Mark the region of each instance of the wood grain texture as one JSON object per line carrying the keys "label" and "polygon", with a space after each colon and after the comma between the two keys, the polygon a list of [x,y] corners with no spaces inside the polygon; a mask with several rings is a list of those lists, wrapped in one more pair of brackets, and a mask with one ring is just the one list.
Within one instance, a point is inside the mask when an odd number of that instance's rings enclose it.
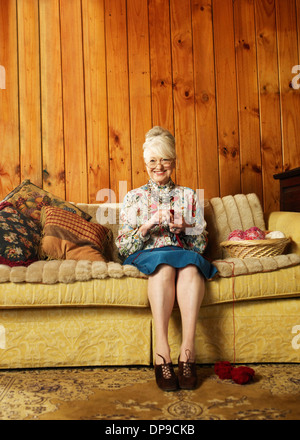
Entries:
{"label": "wood grain texture", "polygon": [[174,121],[176,144],[176,153],[177,157],[176,170],[176,177],[177,181],[180,185],[189,186],[195,189],[198,188],[197,154],[196,141],[195,116],[195,102],[193,56],[193,51],[191,21],[191,9],[189,0],[170,0],[170,7],[171,33],[172,55],[173,87],[174,107]]}
{"label": "wood grain texture", "polygon": [[130,105],[131,137],[132,173],[132,187],[138,187],[144,184],[147,179],[147,175],[144,164],[142,153],[143,151],[142,146],[145,140],[145,133],[152,127],[151,102],[150,73],[149,46],[148,13],[147,0],[127,0],[128,44],[129,77]]}
{"label": "wood grain texture", "polygon": [[82,26],[81,15],[81,0],[61,0],[60,5],[61,27],[62,72],[63,97],[64,134],[65,148],[65,165],[66,187],[66,199],[73,202],[87,202],[88,198],[87,183],[86,131],[85,116],[84,87],[83,60]]}
{"label": "wood grain texture", "polygon": [[284,171],[300,166],[300,145],[299,147],[300,131],[299,117],[300,113],[300,90],[293,89],[291,85],[292,77],[292,67],[297,64],[299,59],[297,37],[296,7],[295,0],[276,0],[276,11],[278,43],[278,55],[280,84],[281,104],[282,132],[282,141],[283,167]]}
{"label": "wood grain texture", "polygon": [[105,27],[104,4],[104,0],[82,0],[83,31],[84,55],[85,96],[86,114],[87,146],[88,184],[88,199],[90,203],[95,203],[98,191],[105,188],[109,188],[109,164],[108,141],[108,121],[107,98],[106,63]]}
{"label": "wood grain texture", "polygon": [[213,0],[213,15],[214,37],[216,76],[217,110],[218,142],[219,150],[219,162],[220,196],[241,193],[241,189],[240,174],[241,176],[240,161],[239,127],[238,110],[238,105],[235,51],[233,9],[233,5],[231,0]]}
{"label": "wood grain texture", "polygon": [[219,196],[218,146],[216,112],[216,101],[215,78],[212,14],[212,2],[205,0],[192,0],[192,19],[193,41],[194,74],[195,90],[195,110],[197,155],[199,182],[199,188],[205,188],[205,198],[209,198]]}
{"label": "wood grain texture", "polygon": [[127,13],[125,0],[105,0],[106,39],[107,71],[108,99],[109,144],[110,170],[110,187],[114,193],[118,202],[119,200],[119,186],[120,182],[125,182],[129,190],[132,186],[131,167],[131,157],[130,116],[129,91],[128,68],[127,25]]}
{"label": "wood grain texture", "polygon": [[272,174],[300,166],[300,89],[293,86],[293,66],[300,65],[300,0],[0,0],[0,64],[6,75],[6,89],[0,89],[0,199],[26,178],[59,196],[75,202],[102,202],[107,200],[97,200],[98,191],[106,188],[113,201],[120,201],[125,191],[141,185],[149,179],[141,156],[145,133],[154,125],[160,125],[170,130],[176,137],[178,161],[173,177],[176,182],[196,189],[201,188],[207,198],[232,194],[254,192],[258,194],[266,211],[279,210],[279,186]]}
{"label": "wood grain texture", "polygon": [[255,7],[256,32],[257,44],[257,62],[259,86],[260,120],[261,142],[262,171],[263,183],[263,196],[265,211],[268,212],[278,209],[280,197],[279,181],[274,180],[273,175],[282,171],[281,129],[279,84],[278,77],[277,50],[276,27],[276,19],[275,0],[255,0]]}
{"label": "wood grain texture", "polygon": [[[300,0],[296,0],[296,5],[297,23],[297,27],[298,51],[298,65],[300,65]],[[300,84],[300,82],[298,79],[298,84]]]}
{"label": "wood grain texture", "polygon": [[151,73],[152,110],[152,120],[154,126],[159,125],[167,129],[174,134],[173,96],[172,71],[172,61],[170,35],[170,18],[169,3],[164,0],[149,0],[149,37],[150,51]]}
{"label": "wood grain texture", "polygon": [[18,37],[19,89],[19,104],[20,126],[20,162],[21,180],[28,179],[38,186],[42,186],[42,159],[41,136],[40,70],[39,45],[39,27],[38,4],[38,0],[25,0],[17,3]]}
{"label": "wood grain texture", "polygon": [[252,191],[262,199],[262,174],[260,144],[259,104],[258,95],[258,84],[256,58],[256,43],[254,13],[254,4],[253,0],[235,0],[234,5],[234,18],[237,71],[238,99],[239,126],[240,146],[241,180],[241,188],[243,193],[246,194]]}
{"label": "wood grain texture", "polygon": [[0,200],[4,196],[20,183],[19,135],[18,92],[18,63],[17,40],[16,1],[4,0],[0,0],[0,64],[2,67],[1,72],[5,88],[0,89],[0,149],[1,153],[0,158]]}
{"label": "wood grain texture", "polygon": [[40,31],[40,53],[41,75],[41,105],[42,127],[42,150],[43,172],[43,187],[57,196],[65,199],[65,173],[64,150],[63,109],[61,68],[61,59],[59,7],[59,1],[39,0],[39,7]]}

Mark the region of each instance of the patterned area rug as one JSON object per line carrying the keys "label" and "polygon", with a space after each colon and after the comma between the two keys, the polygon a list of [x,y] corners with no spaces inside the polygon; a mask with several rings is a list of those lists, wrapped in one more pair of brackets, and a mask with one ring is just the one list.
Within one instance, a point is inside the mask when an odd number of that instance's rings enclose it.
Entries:
{"label": "patterned area rug", "polygon": [[184,420],[300,420],[300,364],[273,365],[250,365],[256,372],[254,381],[245,385],[239,385],[229,380],[222,381],[214,374],[213,366],[198,366],[199,386],[193,391],[163,392],[156,387],[153,368],[147,367],[94,368],[22,370],[0,370],[0,420],[92,420]]}

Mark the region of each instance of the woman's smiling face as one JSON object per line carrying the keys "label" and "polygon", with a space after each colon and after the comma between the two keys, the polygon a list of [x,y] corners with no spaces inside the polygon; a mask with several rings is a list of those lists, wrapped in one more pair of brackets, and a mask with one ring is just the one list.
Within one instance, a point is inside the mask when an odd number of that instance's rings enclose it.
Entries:
{"label": "woman's smiling face", "polygon": [[155,156],[151,156],[146,163],[147,171],[149,176],[153,181],[159,185],[163,185],[167,183],[170,178],[175,165],[175,159],[168,159]]}

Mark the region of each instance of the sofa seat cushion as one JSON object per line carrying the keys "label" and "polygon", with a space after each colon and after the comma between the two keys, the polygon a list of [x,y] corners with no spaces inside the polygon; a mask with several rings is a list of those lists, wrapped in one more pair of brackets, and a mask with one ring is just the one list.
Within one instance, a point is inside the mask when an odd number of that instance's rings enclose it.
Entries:
{"label": "sofa seat cushion", "polygon": [[300,265],[297,266],[281,269],[274,272],[264,272],[228,278],[221,278],[206,283],[206,292],[203,303],[205,305],[209,305],[226,303],[234,301],[244,301],[264,299],[283,298],[300,297]]}
{"label": "sofa seat cushion", "polygon": [[0,295],[0,309],[21,308],[58,307],[70,306],[74,307],[107,306],[138,308],[143,308],[148,307],[147,286],[147,280],[125,277],[123,279],[105,278],[107,279],[71,283],[67,284],[59,283],[52,285],[45,285],[38,283],[5,283],[1,284]]}
{"label": "sofa seat cushion", "polygon": [[92,279],[97,279],[114,278],[118,279],[123,277],[148,278],[132,265],[121,265],[120,263],[99,261],[79,260],[41,260],[33,263],[27,267],[10,267],[0,264],[0,284],[8,282],[17,283],[37,283],[48,284],[65,283],[63,284],[73,283],[76,281],[88,281]]}
{"label": "sofa seat cushion", "polygon": [[[0,308],[46,307],[73,306],[83,307],[96,306],[104,307],[109,306],[145,308],[149,306],[147,291],[148,284],[147,279],[125,276],[121,278],[108,277],[103,279],[95,279],[87,281],[79,281],[71,283],[59,283],[48,285],[37,283],[2,283],[0,291]],[[300,265],[293,267],[279,270],[275,272],[260,273],[231,278],[222,278],[206,282],[206,291],[202,306],[209,306],[218,304],[253,300],[296,297],[300,297]]]}
{"label": "sofa seat cushion", "polygon": [[238,276],[257,273],[262,272],[271,272],[280,269],[293,266],[300,264],[300,255],[294,254],[286,254],[267,257],[255,258],[251,257],[242,259],[240,258],[227,258],[223,260],[215,260],[213,263],[218,270],[218,276],[223,277],[227,277]]}

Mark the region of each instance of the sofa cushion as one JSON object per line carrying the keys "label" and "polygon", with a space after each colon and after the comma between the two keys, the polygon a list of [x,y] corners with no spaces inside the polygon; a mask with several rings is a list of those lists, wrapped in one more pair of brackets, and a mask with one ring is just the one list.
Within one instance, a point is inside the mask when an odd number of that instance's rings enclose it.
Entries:
{"label": "sofa cushion", "polygon": [[218,276],[225,277],[239,276],[247,274],[252,274],[262,272],[270,272],[275,271],[282,268],[294,266],[300,264],[300,255],[294,253],[290,254],[286,254],[267,257],[256,258],[252,257],[242,259],[240,258],[228,258],[221,260],[216,260],[212,262],[218,270]]}
{"label": "sofa cushion", "polygon": [[203,305],[209,305],[225,303],[229,303],[233,301],[247,301],[265,299],[300,297],[300,265],[291,267],[281,269],[274,272],[263,272],[228,278],[219,278],[218,280],[212,281],[206,283],[206,293],[204,298]]}
{"label": "sofa cushion", "polygon": [[[147,279],[128,276],[124,275],[126,266],[123,266],[124,276],[120,277],[120,265],[116,263],[63,261],[52,260],[54,261],[38,261],[27,268],[23,267],[8,268],[7,275],[11,276],[6,283],[3,277],[0,292],[0,308],[74,306],[92,306],[149,307],[147,289],[148,284]],[[202,306],[208,306],[226,303],[266,299],[300,297],[300,265],[293,267],[279,270],[275,272],[260,273],[232,278],[219,278],[215,280],[205,282],[206,290]],[[41,283],[40,276],[51,278],[54,274],[57,278],[57,282],[49,285]],[[98,278],[90,278],[93,270]],[[101,271],[100,266],[106,266],[106,270]],[[49,273],[52,264],[53,274]]]}
{"label": "sofa cushion", "polygon": [[56,207],[46,206],[41,210],[41,223],[43,227],[43,235],[41,248],[42,254],[51,259],[84,260],[97,261],[105,261],[105,255],[106,249],[111,240],[111,233],[107,228],[98,224],[91,223],[82,218],[78,215]]}
{"label": "sofa cushion", "polygon": [[118,249],[115,243],[115,239],[117,238],[119,229],[119,217],[120,213],[121,205],[120,203],[112,203],[92,204],[88,204],[78,203],[77,206],[91,216],[91,222],[95,222],[105,226],[112,231],[111,256],[111,260],[118,263],[122,261],[119,256]]}
{"label": "sofa cushion", "polygon": [[52,284],[61,283],[66,284],[73,283],[77,281],[87,281],[97,279],[113,278],[117,279],[125,277],[136,278],[143,278],[147,279],[147,276],[142,273],[135,267],[131,265],[120,265],[120,263],[99,261],[79,260],[56,260],[43,261],[37,261],[26,267],[17,267],[11,268],[7,266],[0,264],[0,283],[5,283],[9,282],[16,283],[33,283]]}
{"label": "sofa cushion", "polygon": [[40,283],[31,283],[29,288],[29,283],[5,283],[1,284],[0,295],[0,309],[31,308],[67,306],[72,307],[86,307],[95,306],[106,307],[115,306],[113,307],[144,308],[149,307],[147,291],[147,280],[127,277],[119,279],[108,277],[104,279],[97,279],[86,281],[80,281],[66,284],[64,283],[58,283],[51,285],[44,285]]}
{"label": "sofa cushion", "polygon": [[19,265],[26,266],[38,259],[38,250],[40,239],[40,228],[30,219],[17,210],[13,205],[7,202],[0,203],[0,263],[9,266],[17,266]]}
{"label": "sofa cushion", "polygon": [[30,180],[26,179],[3,199],[11,203],[20,211],[25,215],[32,218],[34,221],[39,222],[41,213],[41,209],[45,206],[49,205],[62,208],[63,209],[70,212],[76,213],[88,221],[92,217],[75,205],[55,196],[30,182]]}

